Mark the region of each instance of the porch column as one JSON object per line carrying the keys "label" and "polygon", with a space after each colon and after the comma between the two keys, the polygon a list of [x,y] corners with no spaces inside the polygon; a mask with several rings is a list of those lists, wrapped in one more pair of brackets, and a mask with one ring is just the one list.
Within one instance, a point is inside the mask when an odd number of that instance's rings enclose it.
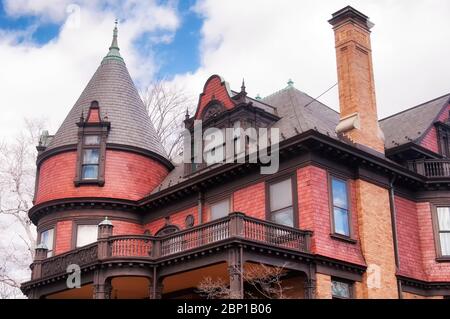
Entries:
{"label": "porch column", "polygon": [[93,299],[111,299],[111,295],[112,289],[111,280],[106,278],[105,272],[101,270],[96,270],[94,274],[93,291]]}
{"label": "porch column", "polygon": [[230,283],[231,299],[238,299],[243,298],[244,294],[243,283],[243,271],[242,252],[242,248],[230,248],[228,254],[228,270],[230,278]]}
{"label": "porch column", "polygon": [[316,280],[312,278],[306,278],[305,281],[304,285],[305,295],[305,299],[315,299],[316,295]]}
{"label": "porch column", "polygon": [[163,285],[163,278],[159,277],[156,267],[154,268],[153,269],[153,274],[151,282],[149,285],[149,298],[152,299],[162,299]]}

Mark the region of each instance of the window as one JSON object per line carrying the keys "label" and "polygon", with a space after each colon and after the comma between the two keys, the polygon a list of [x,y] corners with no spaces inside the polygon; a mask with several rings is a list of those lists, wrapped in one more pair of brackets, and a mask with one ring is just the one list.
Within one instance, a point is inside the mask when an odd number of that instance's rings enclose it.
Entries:
{"label": "window", "polygon": [[82,180],[94,180],[98,179],[99,165],[100,143],[100,137],[97,135],[88,135],[84,137],[82,171]]}
{"label": "window", "polygon": [[105,181],[104,178],[106,147],[106,141],[110,128],[110,122],[104,121],[101,119],[99,106],[97,101],[92,101],[86,120],[82,113],[78,124],[78,134],[79,138],[77,148],[77,160],[76,173],[74,183],[77,187],[85,184],[103,186]]}
{"label": "window", "polygon": [[293,227],[294,225],[293,195],[292,192],[292,179],[290,178],[279,182],[270,184],[269,189],[269,198],[270,220],[276,223],[284,225]]}
{"label": "window", "polygon": [[352,298],[352,284],[338,280],[332,280],[331,282],[331,286],[332,298],[335,299],[347,299]]}
{"label": "window", "polygon": [[450,207],[437,207],[437,223],[438,241],[440,249],[440,256],[450,257]]}
{"label": "window", "polygon": [[76,248],[81,247],[92,243],[97,241],[98,231],[98,227],[95,223],[95,225],[79,225],[78,224],[77,229]]}
{"label": "window", "polygon": [[213,220],[221,218],[228,216],[228,215],[230,211],[230,203],[229,199],[226,199],[219,202],[215,203],[211,205],[211,209],[210,220]]}
{"label": "window", "polygon": [[53,256],[53,252],[54,234],[54,230],[53,228],[42,232],[40,236],[40,244],[43,244],[48,250],[47,257],[49,257]]}
{"label": "window", "polygon": [[345,236],[350,237],[350,218],[348,196],[347,182],[338,178],[332,177],[331,180],[331,193],[332,211],[333,229],[334,233]]}

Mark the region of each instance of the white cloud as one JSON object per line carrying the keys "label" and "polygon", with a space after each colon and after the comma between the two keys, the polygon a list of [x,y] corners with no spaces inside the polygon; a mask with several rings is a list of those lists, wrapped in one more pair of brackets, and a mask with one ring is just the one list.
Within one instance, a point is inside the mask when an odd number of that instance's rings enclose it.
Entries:
{"label": "white cloud", "polygon": [[[161,5],[154,1],[78,1],[80,16],[74,20],[72,15],[79,12],[60,4],[64,1],[6,1],[7,12],[17,15],[31,14],[36,15],[43,20],[62,21],[61,29],[57,37],[44,45],[38,45],[30,40],[36,26],[32,26],[25,31],[13,32],[0,29],[0,59],[2,63],[2,69],[0,73],[0,138],[12,136],[21,126],[23,117],[43,116],[50,119],[50,131],[55,132],[95,71],[106,53],[111,42],[114,18],[118,17],[121,21],[119,28],[119,46],[132,76],[138,82],[150,81],[157,68],[150,51],[143,55],[133,46],[133,42],[139,37],[155,31],[162,31],[173,34],[180,24],[174,5]],[[106,10],[101,6],[108,4]]]}
{"label": "white cloud", "polygon": [[[318,96],[337,81],[333,31],[327,21],[335,11],[350,5],[368,15],[375,24],[372,35],[372,42],[379,114],[383,117],[450,92],[448,84],[448,71],[450,67],[450,21],[448,17],[450,2],[445,0],[424,0],[418,1],[396,0],[323,0],[319,1],[305,0],[300,1],[278,0],[253,0],[239,1],[201,0],[194,9],[206,19],[202,31],[201,67],[194,72],[177,76],[174,81],[181,82],[198,94],[209,75],[217,73],[223,76],[235,90],[239,88],[242,78],[245,77],[248,93],[253,96],[259,93],[264,96],[285,87],[288,79],[292,78],[297,88],[313,96]],[[336,87],[320,100],[338,110],[338,93]]]}

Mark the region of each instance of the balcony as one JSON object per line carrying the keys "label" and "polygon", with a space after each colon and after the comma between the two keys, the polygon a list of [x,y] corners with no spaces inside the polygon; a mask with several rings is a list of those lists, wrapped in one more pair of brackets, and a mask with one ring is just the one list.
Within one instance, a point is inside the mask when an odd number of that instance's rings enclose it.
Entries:
{"label": "balcony", "polygon": [[446,159],[421,159],[423,160],[408,161],[407,165],[409,169],[417,173],[430,178],[443,178],[450,177],[450,160]]}
{"label": "balcony", "polygon": [[33,281],[65,274],[68,265],[77,263],[82,269],[105,261],[118,260],[157,262],[179,257],[190,252],[210,249],[211,247],[236,241],[247,242],[267,247],[306,253],[310,251],[310,239],[312,232],[276,224],[270,222],[249,217],[241,213],[232,213],[227,217],[171,234],[159,237],[144,235],[126,235],[112,236],[112,225],[99,225],[99,241],[66,253],[48,258],[43,258],[47,251],[36,253],[36,259],[32,266],[33,270],[32,277]]}

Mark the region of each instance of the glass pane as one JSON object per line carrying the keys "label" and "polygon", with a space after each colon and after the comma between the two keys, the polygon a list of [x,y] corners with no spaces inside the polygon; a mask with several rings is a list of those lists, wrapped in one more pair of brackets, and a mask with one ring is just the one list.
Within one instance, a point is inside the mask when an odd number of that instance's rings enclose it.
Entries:
{"label": "glass pane", "polygon": [[47,247],[48,251],[52,251],[53,250],[54,234],[54,229],[50,229],[41,233],[41,244],[43,244]]}
{"label": "glass pane", "polygon": [[332,283],[332,295],[333,297],[346,298],[350,298],[350,284],[338,281],[333,280]]}
{"label": "glass pane", "polygon": [[47,247],[48,251],[47,253],[47,257],[49,257],[53,256],[53,251],[54,233],[54,229],[50,229],[41,233],[41,244],[43,244]]}
{"label": "glass pane", "polygon": [[226,217],[229,213],[229,201],[228,199],[211,205],[211,220],[214,220],[219,218]]}
{"label": "glass pane", "polygon": [[450,231],[450,207],[438,207],[437,209],[439,226],[439,230],[442,231]]}
{"label": "glass pane", "polygon": [[338,179],[332,178],[332,188],[333,202],[333,206],[336,206],[341,208],[348,209],[347,189],[347,185],[346,182]]}
{"label": "glass pane", "polygon": [[441,252],[442,256],[450,256],[450,233],[440,233],[440,240]]}
{"label": "glass pane", "polygon": [[84,165],[82,168],[82,179],[97,179],[98,177],[98,165]]}
{"label": "glass pane", "polygon": [[100,136],[96,135],[86,135],[84,138],[84,144],[87,145],[99,145],[100,143]]}
{"label": "glass pane", "polygon": [[83,164],[98,164],[99,162],[99,149],[86,149],[85,151],[84,149]]}
{"label": "glass pane", "polygon": [[334,207],[334,221],[335,233],[341,234],[346,236],[350,236],[349,228],[349,224],[348,211],[340,208]]}
{"label": "glass pane", "polygon": [[292,207],[289,207],[284,209],[274,212],[271,213],[271,220],[275,223],[283,225],[292,227],[294,226],[293,217],[293,211]]}
{"label": "glass pane", "polygon": [[270,185],[270,210],[275,211],[287,207],[292,206],[292,185],[290,177],[289,179],[285,180],[281,182]]}
{"label": "glass pane", "polygon": [[97,225],[78,225],[77,230],[77,237],[76,246],[79,247],[84,246],[97,241],[98,229]]}

